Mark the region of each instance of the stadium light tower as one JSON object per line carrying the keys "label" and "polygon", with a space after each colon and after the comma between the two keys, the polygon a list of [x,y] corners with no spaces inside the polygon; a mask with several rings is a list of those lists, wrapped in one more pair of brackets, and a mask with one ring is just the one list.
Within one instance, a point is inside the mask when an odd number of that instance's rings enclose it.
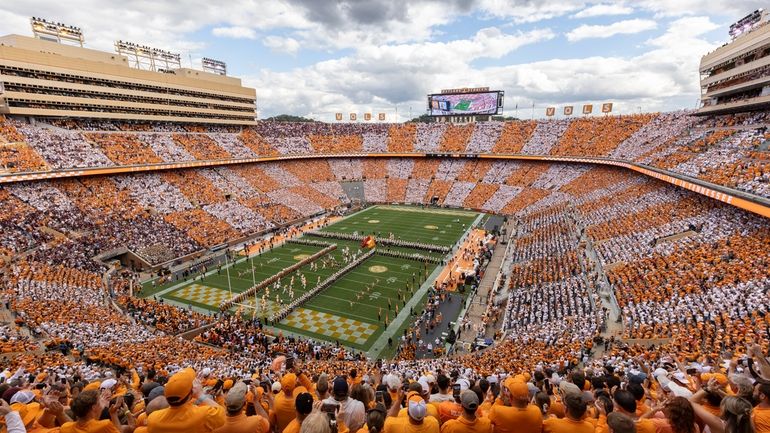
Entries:
{"label": "stadium light tower", "polygon": [[227,68],[225,62],[217,60],[204,57],[202,60],[202,67],[203,71],[219,75],[226,76]]}
{"label": "stadium light tower", "polygon": [[151,47],[118,40],[115,43],[116,52],[127,57],[129,62],[129,66],[139,69],[161,72],[166,72],[181,68],[181,55],[176,53]]}
{"label": "stadium light tower", "polygon": [[80,28],[60,23],[55,23],[42,18],[35,17],[31,17],[30,20],[33,36],[38,39],[54,42],[66,45],[70,45],[83,47],[84,43],[84,39],[83,34]]}

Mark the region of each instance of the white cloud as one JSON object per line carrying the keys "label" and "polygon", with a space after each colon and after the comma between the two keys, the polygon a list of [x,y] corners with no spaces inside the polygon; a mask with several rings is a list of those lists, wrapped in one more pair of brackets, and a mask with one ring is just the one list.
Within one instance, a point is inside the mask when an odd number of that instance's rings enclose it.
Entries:
{"label": "white cloud", "polygon": [[300,48],[301,44],[295,39],[288,37],[282,37],[272,35],[265,37],[262,41],[265,46],[269,48],[273,51],[279,53],[296,54]]}
{"label": "white cloud", "polygon": [[608,38],[620,34],[633,34],[657,28],[657,24],[654,20],[636,19],[631,19],[613,23],[608,25],[582,25],[572,30],[566,34],[567,39],[571,42],[579,41],[584,39],[595,38]]}
{"label": "white cloud", "polygon": [[562,16],[577,11],[585,6],[586,2],[579,0],[559,0],[543,1],[521,0],[479,0],[478,4],[481,10],[493,17],[510,18],[517,23],[531,23]]}
{"label": "white cloud", "polygon": [[188,0],[182,5],[178,2],[169,0],[120,2],[113,0],[69,0],[65,2],[57,2],[49,0],[31,0],[27,1],[8,1],[0,3],[0,22],[10,23],[12,27],[4,26],[4,31],[14,31],[26,36],[30,34],[28,19],[32,15],[81,27],[88,47],[113,52],[113,42],[118,39],[139,43],[195,56],[206,46],[205,42],[191,39],[191,34],[207,27],[254,29],[266,30],[285,27],[301,29],[310,25],[297,8],[283,1],[234,0],[228,1],[226,7],[207,0]]}
{"label": "white cloud", "polygon": [[[120,39],[169,49],[197,59],[203,56],[221,57],[206,51],[206,41],[218,32],[220,37],[254,37],[274,51],[293,54],[306,49],[322,54],[344,49],[347,55],[282,72],[270,71],[270,59],[257,63],[266,69],[251,71],[232,71],[257,89],[261,116],[280,113],[309,114],[332,121],[334,112],[383,110],[392,113],[397,103],[402,121],[411,106],[415,116],[425,109],[424,95],[445,87],[487,85],[507,91],[507,107],[536,102],[538,107],[553,104],[613,100],[618,108],[642,106],[644,110],[670,109],[693,106],[699,93],[697,67],[701,55],[720,45],[705,39],[708,32],[723,26],[726,40],[726,24],[761,6],[764,1],[746,0],[643,0],[625,1],[601,0],[337,0],[323,3],[316,0],[230,0],[225,6],[206,0],[188,0],[183,7],[171,0],[117,2],[113,0],[70,0],[62,3],[51,0],[6,1],[0,4],[0,18],[5,31],[29,35],[29,15],[41,16],[84,28],[87,46],[112,52],[114,40]],[[555,38],[545,23],[539,29],[513,32],[493,21],[470,37],[445,42],[442,32],[450,33],[455,24],[465,24],[465,18],[500,19],[512,24],[529,23],[555,18],[619,15],[626,7],[674,21],[651,35],[641,47],[645,52],[634,57],[612,56],[582,58],[567,45],[557,48],[559,59],[484,67],[476,66],[478,59],[503,59],[519,47]],[[573,30],[573,38],[595,37],[642,31],[627,24],[642,21],[642,27],[652,28],[649,20],[628,20],[608,26],[581,26]],[[244,52],[242,64],[256,64]]]}
{"label": "white cloud", "polygon": [[612,3],[610,4],[598,4],[588,7],[573,15],[572,18],[578,18],[580,19],[600,16],[623,15],[631,14],[634,10],[634,9],[621,3]]}
{"label": "white cloud", "polygon": [[702,39],[702,35],[718,26],[707,17],[684,17],[670,23],[664,31],[642,44],[647,51],[635,57],[610,56],[558,59],[512,65],[479,68],[473,67],[473,60],[485,56],[502,55],[505,45],[535,43],[552,37],[549,30],[541,30],[541,34],[529,33],[507,35],[494,28],[481,30],[471,38],[443,43],[420,43],[364,47],[348,56],[281,73],[264,70],[244,81],[256,87],[263,116],[285,113],[308,115],[320,120],[333,121],[334,112],[386,112],[391,120],[395,119],[395,106],[398,105],[399,120],[406,120],[411,107],[413,117],[425,111],[424,95],[448,87],[486,85],[506,91],[506,114],[513,114],[513,107],[518,104],[522,116],[529,116],[531,104],[535,102],[541,116],[541,107],[614,101],[616,112],[624,113],[637,112],[639,106],[644,111],[670,110],[694,107],[699,94],[697,67],[701,54],[712,50],[717,45]]}
{"label": "white cloud", "polygon": [[657,16],[667,17],[689,15],[712,14],[716,14],[729,17],[732,19],[738,19],[755,10],[761,8],[766,7],[767,3],[763,0],[712,0],[707,2],[700,0],[636,0],[635,6],[655,12]]}
{"label": "white cloud", "polygon": [[425,106],[420,96],[443,88],[470,85],[493,85],[469,65],[472,61],[482,58],[499,58],[524,46],[556,37],[550,29],[537,29],[529,32],[505,33],[497,28],[492,27],[479,30],[472,38],[445,42],[428,42],[405,44],[363,45],[350,56],[319,62],[311,66],[282,73],[262,70],[258,76],[246,77],[245,82],[256,87],[260,106],[266,116],[287,112],[313,116],[325,120],[332,120],[335,112],[353,112],[362,109],[393,112],[395,104],[404,107],[400,112],[404,119],[410,105],[417,116]]}
{"label": "white cloud", "polygon": [[257,36],[255,30],[247,27],[237,26],[233,26],[229,27],[216,27],[212,29],[212,35],[220,37],[225,37],[239,39],[256,39]]}

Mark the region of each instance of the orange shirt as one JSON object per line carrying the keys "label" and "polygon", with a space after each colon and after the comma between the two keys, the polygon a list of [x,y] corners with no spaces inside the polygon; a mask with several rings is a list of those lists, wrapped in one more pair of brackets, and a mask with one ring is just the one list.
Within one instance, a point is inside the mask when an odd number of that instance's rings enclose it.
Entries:
{"label": "orange shirt", "polygon": [[[437,420],[439,419],[439,415],[437,407],[433,404],[426,404],[426,417],[432,417]],[[402,418],[408,417],[407,408],[403,408],[399,412],[397,417]]]}
{"label": "orange shirt", "polygon": [[76,422],[68,422],[62,425],[60,429],[60,433],[119,433],[118,429],[114,425],[111,420],[90,420],[84,423]]}
{"label": "orange shirt", "polygon": [[535,405],[529,405],[524,408],[509,407],[501,404],[494,404],[490,410],[488,416],[494,428],[496,433],[541,433],[543,423],[541,411]]}
{"label": "orange shirt", "polygon": [[461,415],[460,418],[449,420],[441,426],[441,433],[492,433],[492,426],[491,421],[487,418],[481,418],[477,417],[474,421],[470,421]]}
{"label": "orange shirt", "polygon": [[637,405],[636,416],[638,417],[646,413],[650,410],[650,407],[643,402],[645,400],[639,400],[638,402],[637,400]]}
{"label": "orange shirt", "polygon": [[432,404],[437,407],[438,417],[440,423],[442,424],[448,422],[446,421],[457,419],[463,415],[464,411],[461,405],[453,401],[447,401],[436,404]]}
{"label": "orange shirt", "polygon": [[568,418],[559,419],[557,418],[553,418],[543,421],[543,433],[594,433],[594,427],[590,422],[583,420],[579,421],[575,421]]}
{"label": "orange shirt", "polygon": [[305,387],[298,387],[293,390],[291,395],[287,396],[285,392],[281,392],[276,395],[274,401],[274,407],[273,412],[274,414],[276,431],[280,432],[296,417],[295,398],[301,393],[306,392]]}
{"label": "orange shirt", "polygon": [[148,418],[148,433],[208,433],[221,426],[225,423],[225,411],[223,407],[219,406],[194,406],[192,402],[188,402],[178,407],[171,407],[153,412]]}
{"label": "orange shirt", "polygon": [[236,416],[227,416],[224,425],[213,431],[216,433],[267,433],[270,429],[270,425],[267,419],[261,416],[256,415],[247,417],[244,412]]}
{"label": "orange shirt", "polygon": [[295,418],[286,426],[284,430],[280,431],[281,430],[276,430],[277,432],[282,433],[299,433],[301,428],[301,425],[299,421]]}
{"label": "orange shirt", "polygon": [[752,416],[754,423],[755,429],[755,433],[770,433],[770,408],[764,408],[756,407],[753,411]]}
{"label": "orange shirt", "polygon": [[413,424],[408,417],[387,417],[384,426],[383,433],[438,433],[440,432],[438,420],[434,417],[426,416],[421,424]]}
{"label": "orange shirt", "polygon": [[[674,433],[674,431],[668,420],[665,418],[650,418],[649,421],[651,421],[655,428],[656,433]],[[697,432],[700,430],[696,424],[695,427],[695,431]]]}
{"label": "orange shirt", "polygon": [[[635,420],[636,426],[636,433],[656,433],[656,429],[654,424],[651,420],[647,419]],[[595,432],[598,433],[609,433],[609,428],[607,424],[607,419],[606,415],[600,415],[597,421]]]}

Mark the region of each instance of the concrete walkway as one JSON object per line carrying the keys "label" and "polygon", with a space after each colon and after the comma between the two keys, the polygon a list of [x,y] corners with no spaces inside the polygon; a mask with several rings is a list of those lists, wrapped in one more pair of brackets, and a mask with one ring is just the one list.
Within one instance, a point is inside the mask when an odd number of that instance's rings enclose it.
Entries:
{"label": "concrete walkway", "polygon": [[[462,309],[463,303],[463,296],[457,293],[450,293],[446,302],[440,302],[438,310],[444,318],[441,323],[432,330],[426,333],[424,331],[424,324],[421,325],[422,340],[426,344],[431,343],[434,348],[444,346],[444,340],[449,333],[451,325],[454,322],[448,318],[456,318]],[[433,358],[433,353],[426,350],[422,350],[418,347],[415,355],[417,359]],[[436,339],[439,339],[439,344],[436,344]]]}
{"label": "concrete walkway", "polygon": [[[481,323],[482,317],[486,311],[489,301],[489,297],[502,268],[505,257],[505,253],[507,246],[498,243],[477,290],[465,316],[472,324],[476,324]],[[476,339],[476,333],[471,329],[461,332],[458,342],[458,348],[465,343],[473,343]],[[502,325],[502,320],[498,320],[497,326],[488,326],[485,335],[486,338],[492,338],[497,329]],[[507,233],[512,234],[514,223],[510,219],[506,225]]]}

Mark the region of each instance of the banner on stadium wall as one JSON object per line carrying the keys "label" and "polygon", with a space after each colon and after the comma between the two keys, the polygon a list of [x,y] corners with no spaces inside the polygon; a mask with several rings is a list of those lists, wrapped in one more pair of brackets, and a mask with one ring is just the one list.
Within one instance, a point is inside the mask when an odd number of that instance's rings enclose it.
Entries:
{"label": "banner on stadium wall", "polygon": [[592,112],[593,106],[590,104],[585,104],[587,105],[583,105],[582,112],[584,114],[591,114]]}
{"label": "banner on stadium wall", "polygon": [[378,120],[380,121],[384,121],[386,120],[386,116],[385,113],[379,113],[378,116]]}
{"label": "banner on stadium wall", "polygon": [[342,121],[343,119],[343,114],[341,113],[335,113],[335,119],[338,121]]}
{"label": "banner on stadium wall", "polygon": [[563,110],[563,114],[566,116],[571,116],[573,113],[573,106],[565,106]]}
{"label": "banner on stadium wall", "polygon": [[372,117],[371,113],[364,113],[364,120],[366,121],[370,121]]}
{"label": "banner on stadium wall", "polygon": [[612,111],[613,103],[603,103],[602,106],[602,112],[605,113],[609,113]]}
{"label": "banner on stadium wall", "polygon": [[357,116],[356,113],[350,113],[349,116],[350,121],[355,121],[357,120]]}
{"label": "banner on stadium wall", "polygon": [[547,107],[546,112],[546,116],[548,116],[550,117],[555,115],[555,107]]}

